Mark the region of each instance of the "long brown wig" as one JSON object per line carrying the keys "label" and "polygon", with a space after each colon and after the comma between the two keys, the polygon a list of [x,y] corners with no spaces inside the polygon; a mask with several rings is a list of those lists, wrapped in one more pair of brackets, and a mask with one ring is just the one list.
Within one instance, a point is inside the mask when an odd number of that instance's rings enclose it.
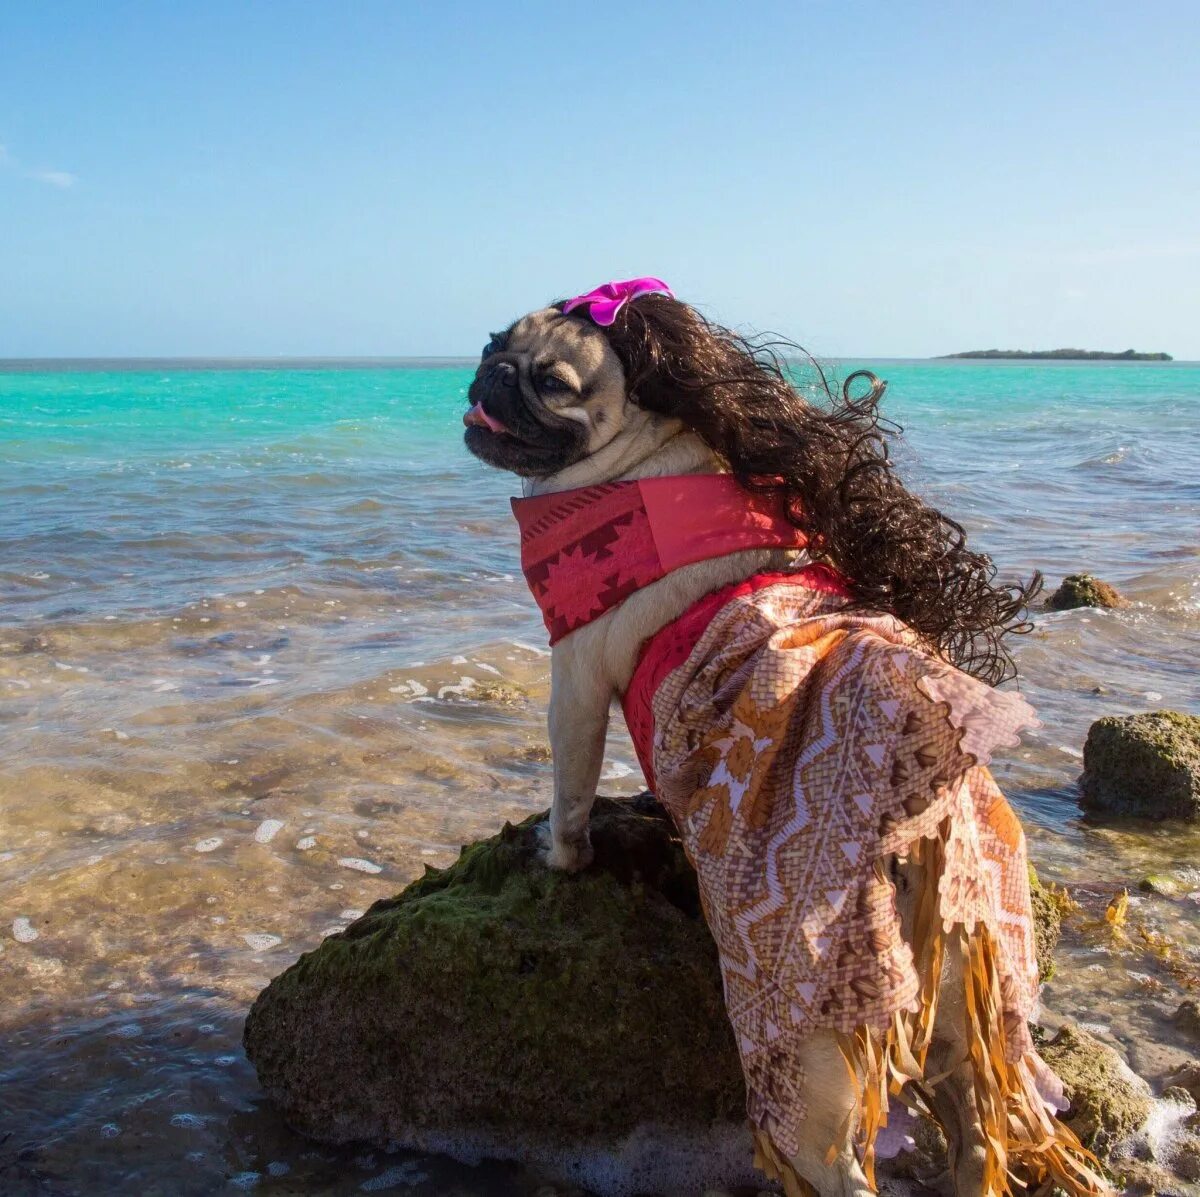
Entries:
{"label": "long brown wig", "polygon": [[850,375],[837,392],[813,362],[826,403],[807,402],[790,383],[785,355],[799,348],[781,340],[748,339],[708,320],[689,305],[662,295],[649,295],[623,305],[613,325],[603,330],[624,365],[628,391],[640,407],[679,419],[719,454],[745,488],[784,494],[791,520],[807,534],[812,555],[835,566],[851,584],[855,607],[890,612],[908,624],[954,664],[992,685],[1016,674],[1005,637],[1030,630],[1025,607],[1041,588],[1040,573],[1027,582],[998,583],[991,558],[968,547],[963,527],[906,489],[889,457],[889,439],[901,430],[881,417],[879,405],[887,384],[865,370]]}

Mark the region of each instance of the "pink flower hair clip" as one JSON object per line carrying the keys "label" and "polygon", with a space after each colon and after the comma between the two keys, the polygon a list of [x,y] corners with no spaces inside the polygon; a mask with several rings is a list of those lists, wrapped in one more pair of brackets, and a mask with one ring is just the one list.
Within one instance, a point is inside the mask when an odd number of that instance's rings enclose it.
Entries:
{"label": "pink flower hair clip", "polygon": [[673,293],[668,285],[659,279],[647,276],[629,280],[608,282],[586,293],[568,300],[563,306],[564,315],[586,305],[591,319],[598,325],[606,327],[613,324],[620,309],[628,302],[644,295],[658,293],[674,298]]}

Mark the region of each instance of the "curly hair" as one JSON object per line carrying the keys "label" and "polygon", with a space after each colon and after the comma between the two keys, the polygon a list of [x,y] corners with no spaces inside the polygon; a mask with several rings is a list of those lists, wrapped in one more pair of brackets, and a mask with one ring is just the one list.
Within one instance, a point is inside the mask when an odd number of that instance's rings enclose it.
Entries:
{"label": "curly hair", "polygon": [[[998,583],[992,559],[967,547],[963,527],[906,489],[889,457],[889,439],[902,429],[882,418],[878,407],[887,384],[866,370],[851,373],[837,393],[814,362],[828,404],[808,403],[789,381],[784,355],[800,348],[784,340],[744,337],[708,320],[689,305],[659,294],[625,304],[605,334],[625,368],[628,392],[642,408],[680,419],[725,460],[734,476],[749,490],[784,494],[790,519],[807,534],[811,555],[827,561],[848,579],[857,608],[890,612],[917,631],[947,659],[985,682],[996,684],[1016,675],[1005,637],[1030,631],[1025,608],[1041,587],[1040,573],[1027,582]],[[855,398],[852,392],[865,383],[866,392]]]}

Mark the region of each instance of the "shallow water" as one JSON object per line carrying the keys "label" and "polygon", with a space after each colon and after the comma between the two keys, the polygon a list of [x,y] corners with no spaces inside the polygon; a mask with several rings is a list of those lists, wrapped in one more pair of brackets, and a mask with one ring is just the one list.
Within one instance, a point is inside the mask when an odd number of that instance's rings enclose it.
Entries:
{"label": "shallow water", "polygon": [[[289,1134],[261,1099],[240,1047],[241,1020],[258,990],[301,952],[466,843],[548,803],[549,761],[543,724],[548,683],[544,633],[517,571],[508,479],[484,470],[460,449],[458,423],[470,370],[459,365],[353,368],[2,372],[0,379],[0,967],[0,1193],[63,1193],[533,1193],[539,1179],[512,1167],[317,1148]],[[1018,651],[1023,687],[1044,721],[995,771],[1024,817],[1042,876],[1071,886],[1083,904],[1045,995],[1050,1009],[1101,1029],[1143,1074],[1157,1079],[1183,1047],[1166,1018],[1200,968],[1200,873],[1185,873],[1197,898],[1133,897],[1131,920],[1179,944],[1169,962],[1087,926],[1116,892],[1150,872],[1195,869],[1200,829],[1081,822],[1073,793],[1086,726],[1098,716],[1167,706],[1200,711],[1200,366],[870,362],[891,381],[887,410],[906,426],[905,469],[1011,572],[1095,570],[1134,600],[1128,611],[1043,613]],[[624,733],[613,731],[603,788],[632,793],[641,779]]]}

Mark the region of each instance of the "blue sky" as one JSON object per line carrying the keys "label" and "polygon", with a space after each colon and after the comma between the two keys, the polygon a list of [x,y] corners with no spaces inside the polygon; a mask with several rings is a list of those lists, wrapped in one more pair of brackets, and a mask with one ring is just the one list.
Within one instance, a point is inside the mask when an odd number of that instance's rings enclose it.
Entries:
{"label": "blue sky", "polygon": [[0,355],[456,354],[477,352],[488,332],[524,310],[611,278],[651,272],[725,323],[783,331],[820,355],[915,356],[992,346],[1162,349],[1200,359],[1200,13],[1193,3],[620,3],[166,3],[44,3],[0,6]]}

